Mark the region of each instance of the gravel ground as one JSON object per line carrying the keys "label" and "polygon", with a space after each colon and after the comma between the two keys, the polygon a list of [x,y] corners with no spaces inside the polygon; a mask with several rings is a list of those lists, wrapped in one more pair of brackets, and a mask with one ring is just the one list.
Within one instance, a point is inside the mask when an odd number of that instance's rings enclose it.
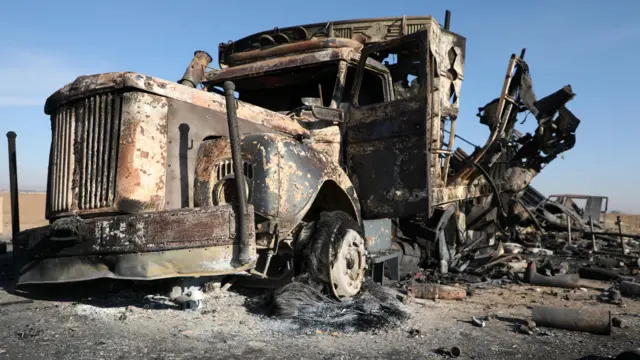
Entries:
{"label": "gravel ground", "polygon": [[[269,319],[249,312],[244,305],[246,297],[232,291],[207,295],[203,307],[196,311],[186,311],[144,300],[145,294],[128,290],[114,291],[110,296],[70,297],[65,287],[55,287],[55,300],[47,300],[13,291],[7,276],[8,255],[0,265],[0,322],[0,359],[220,359],[381,359],[394,358],[417,359],[446,359],[435,351],[439,348],[457,346],[462,350],[461,359],[606,359],[628,349],[640,347],[640,301],[625,300],[621,305],[606,304],[598,300],[596,291],[568,290],[509,285],[478,290],[463,301],[442,301],[405,305],[412,317],[396,328],[355,333],[347,333],[308,328],[302,329],[290,321]],[[615,328],[611,337],[552,329],[541,329],[533,335],[520,334],[516,321],[530,318],[532,304],[609,310],[622,320],[622,328]],[[484,328],[473,326],[470,319],[474,317],[489,317]],[[21,300],[31,298],[33,303],[6,305],[11,301]]]}

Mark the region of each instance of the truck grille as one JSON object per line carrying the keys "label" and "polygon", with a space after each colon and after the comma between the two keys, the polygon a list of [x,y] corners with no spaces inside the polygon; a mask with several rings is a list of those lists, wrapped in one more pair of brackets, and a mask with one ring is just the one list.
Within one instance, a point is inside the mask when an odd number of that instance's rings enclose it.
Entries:
{"label": "truck grille", "polygon": [[73,210],[84,210],[108,207],[112,205],[115,192],[116,166],[121,114],[121,98],[118,94],[104,93],[91,96],[58,109],[52,117],[52,142],[50,172],[49,206],[50,212],[61,212]]}
{"label": "truck grille", "polygon": [[[224,160],[218,163],[216,167],[217,176],[216,180],[218,181],[229,175],[234,174],[233,164],[233,160],[227,159],[229,160]],[[245,177],[249,179],[253,179],[253,168],[252,164],[246,161],[243,161],[243,172]]]}

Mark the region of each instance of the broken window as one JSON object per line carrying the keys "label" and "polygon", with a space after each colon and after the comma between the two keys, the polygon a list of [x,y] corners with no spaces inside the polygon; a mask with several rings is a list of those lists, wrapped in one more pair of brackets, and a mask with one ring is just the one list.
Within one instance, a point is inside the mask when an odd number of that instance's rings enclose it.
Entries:
{"label": "broken window", "polygon": [[[367,68],[365,68],[362,81],[361,89],[358,96],[358,104],[362,106],[384,102],[385,100],[385,88],[384,77],[379,73]],[[352,95],[350,89],[352,89],[357,70],[356,66],[349,65],[345,83],[345,92],[343,96],[343,102],[351,103],[352,99]]]}
{"label": "broken window", "polygon": [[391,76],[393,91],[396,99],[411,98],[419,95],[421,82],[419,78],[419,72],[421,61],[419,48],[417,40],[373,55],[378,58],[383,58],[382,62],[389,70]]}
{"label": "broken window", "polygon": [[[391,82],[391,89],[385,91],[385,83],[389,79],[381,76],[373,85],[373,77],[377,74],[372,72],[368,64],[365,68],[361,85],[359,88],[358,105],[363,106],[379,103],[386,101],[413,98],[421,95],[425,81],[423,79],[425,71],[420,71],[424,63],[420,45],[420,41],[416,39],[399,42],[396,46],[389,44],[387,48],[372,48],[369,53],[365,50],[364,55],[368,56],[367,63],[377,63],[377,67],[388,72]],[[380,89],[388,93],[386,97],[371,97],[370,91],[377,91]],[[350,85],[349,73],[346,86]]]}
{"label": "broken window", "polygon": [[[338,71],[338,63],[324,63],[308,67],[288,69],[261,74],[257,76],[249,76],[233,80],[235,84],[239,100],[277,112],[286,112],[304,106],[302,98],[315,98],[325,106],[330,106]],[[220,83],[214,86],[221,86]]]}

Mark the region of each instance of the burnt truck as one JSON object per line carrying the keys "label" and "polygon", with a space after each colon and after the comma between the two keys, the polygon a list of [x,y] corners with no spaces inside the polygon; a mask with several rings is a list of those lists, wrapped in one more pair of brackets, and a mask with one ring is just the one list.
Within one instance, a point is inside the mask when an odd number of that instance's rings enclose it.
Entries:
{"label": "burnt truck", "polygon": [[[218,45],[219,69],[210,69],[211,55],[198,50],[181,79],[177,83],[130,71],[81,76],[47,98],[44,111],[51,116],[52,139],[49,157],[46,216],[51,225],[21,231],[14,220],[13,243],[18,284],[62,283],[104,278],[139,280],[236,275],[282,283],[304,275],[339,299],[357,295],[366,276],[397,278],[413,267],[432,263],[447,266],[460,248],[490,239],[497,231],[507,229],[525,211],[520,198],[525,188],[549,161],[573,146],[579,120],[564,106],[574,95],[569,85],[543,99],[536,98],[523,52],[510,58],[500,96],[479,110],[480,121],[489,127],[490,137],[470,155],[454,146],[465,59],[465,37],[450,31],[448,11],[443,27],[432,16],[423,16],[352,20],[277,28]],[[536,133],[521,135],[515,128],[519,112],[530,111],[538,121]],[[17,194],[15,145],[10,152],[12,191]],[[14,196],[14,219],[18,215]],[[10,149],[16,136],[11,134]]]}

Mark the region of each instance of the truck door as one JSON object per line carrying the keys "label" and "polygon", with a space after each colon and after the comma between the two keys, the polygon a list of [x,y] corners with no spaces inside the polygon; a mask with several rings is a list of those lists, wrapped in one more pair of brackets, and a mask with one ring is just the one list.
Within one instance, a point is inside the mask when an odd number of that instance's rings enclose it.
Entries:
{"label": "truck door", "polygon": [[[362,52],[351,90],[345,134],[346,162],[351,179],[358,192],[364,218],[399,217],[420,214],[431,216],[431,157],[429,152],[430,136],[430,97],[433,92],[426,89],[433,88],[433,76],[426,76],[432,72],[429,66],[427,31],[420,31],[413,34],[365,47]],[[366,66],[368,58],[383,62],[391,74],[391,79],[386,75],[386,83],[390,89],[383,98],[372,94],[377,83],[373,80],[376,75]]]}

